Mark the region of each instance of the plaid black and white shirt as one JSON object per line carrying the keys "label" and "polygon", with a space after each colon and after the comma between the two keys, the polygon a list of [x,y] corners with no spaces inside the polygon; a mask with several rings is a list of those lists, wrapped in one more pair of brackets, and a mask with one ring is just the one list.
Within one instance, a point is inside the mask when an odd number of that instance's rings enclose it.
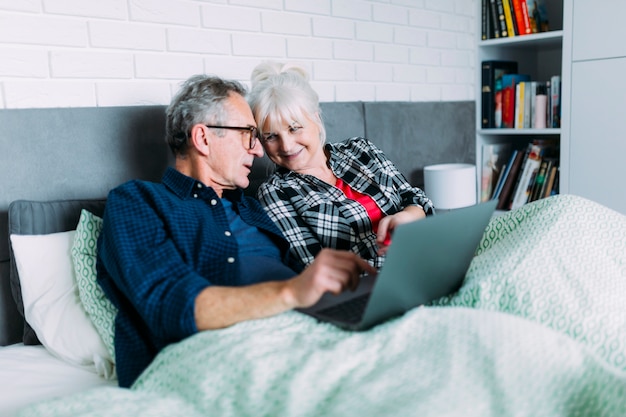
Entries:
{"label": "plaid black and white shirt", "polygon": [[[358,254],[379,269],[385,258],[377,255],[378,247],[370,218],[364,206],[348,197],[338,188],[310,175],[303,175],[280,167],[259,189],[257,196],[271,218],[279,227],[291,245],[292,256],[302,261],[304,265],[309,265],[322,248],[331,248],[349,250]],[[339,143],[329,143],[324,146],[329,154],[329,165],[336,177],[340,178],[354,190],[371,196],[385,215],[394,214],[411,205],[421,206],[428,215],[434,214],[433,204],[421,189],[412,186],[380,149],[365,138],[355,137]]]}

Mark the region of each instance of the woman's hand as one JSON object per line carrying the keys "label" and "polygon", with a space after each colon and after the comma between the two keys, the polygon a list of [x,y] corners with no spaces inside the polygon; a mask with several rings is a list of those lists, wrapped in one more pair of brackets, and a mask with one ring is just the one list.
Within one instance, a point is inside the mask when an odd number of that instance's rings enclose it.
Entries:
{"label": "woman's hand", "polygon": [[379,255],[384,255],[391,243],[391,236],[396,226],[402,224],[407,223],[427,217],[421,206],[408,206],[402,211],[392,215],[387,216],[381,219],[378,226],[377,237],[377,243],[379,247]]}

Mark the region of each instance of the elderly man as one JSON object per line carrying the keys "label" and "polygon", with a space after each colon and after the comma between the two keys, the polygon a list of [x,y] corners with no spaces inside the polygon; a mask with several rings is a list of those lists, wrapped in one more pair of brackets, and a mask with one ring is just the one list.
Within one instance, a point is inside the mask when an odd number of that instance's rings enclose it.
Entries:
{"label": "elderly man", "polygon": [[369,264],[350,252],[325,250],[304,270],[288,261],[288,242],[253,198],[243,196],[242,189],[249,185],[248,177],[254,158],[263,155],[252,113],[245,99],[245,89],[239,83],[202,75],[188,79],[167,108],[166,130],[168,143],[175,156],[175,168],[168,168],[160,183],[133,180],[110,191],[105,209],[103,228],[98,245],[98,280],[106,294],[119,309],[115,324],[116,363],[120,386],[129,387],[163,347],[203,330],[222,328],[243,321],[271,316],[294,308],[312,306],[326,292],[337,293],[356,286],[360,272],[375,272]]}

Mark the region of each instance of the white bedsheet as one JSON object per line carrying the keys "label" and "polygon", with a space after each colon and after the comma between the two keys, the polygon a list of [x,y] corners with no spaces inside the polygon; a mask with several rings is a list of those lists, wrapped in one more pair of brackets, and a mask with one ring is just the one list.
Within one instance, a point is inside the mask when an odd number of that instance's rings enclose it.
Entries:
{"label": "white bedsheet", "polygon": [[0,347],[0,379],[2,387],[0,391],[0,416],[5,417],[13,416],[18,409],[32,403],[62,395],[80,392],[95,386],[106,385],[117,386],[117,381],[106,380],[91,372],[69,364],[53,356],[42,346],[26,346],[22,344],[9,345],[11,346]]}

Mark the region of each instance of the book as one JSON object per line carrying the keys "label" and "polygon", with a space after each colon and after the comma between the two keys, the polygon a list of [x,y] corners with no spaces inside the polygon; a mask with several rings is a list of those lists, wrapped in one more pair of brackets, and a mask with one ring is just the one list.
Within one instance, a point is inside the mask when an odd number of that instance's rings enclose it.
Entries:
{"label": "book", "polygon": [[499,199],[501,194],[502,194],[502,190],[507,179],[509,175],[513,164],[519,152],[516,148],[511,153],[509,160],[503,169],[495,189],[492,195],[492,199]]}
{"label": "book", "polygon": [[511,204],[511,210],[518,208],[525,204],[528,200],[529,186],[534,175],[539,167],[541,159],[541,150],[539,146],[531,142],[530,146],[530,150],[521,171],[518,183],[513,196]]}
{"label": "book", "polygon": [[494,109],[495,115],[494,120],[496,128],[502,128],[502,83],[501,79],[496,79],[494,98]]}
{"label": "book", "polygon": [[554,179],[556,176],[556,172],[557,168],[556,164],[553,163],[548,170],[548,174],[546,176],[546,181],[543,192],[540,197],[543,198],[549,197],[552,190],[552,186],[554,185]]}
{"label": "book", "polygon": [[491,18],[490,21],[494,39],[495,38],[501,38],[500,29],[500,25],[498,11],[497,7],[496,0],[489,0],[489,10]]}
{"label": "book", "polygon": [[536,33],[549,31],[549,22],[547,10],[546,0],[526,0],[529,19],[530,24],[532,33]]}
{"label": "book", "polygon": [[560,168],[558,162],[552,167],[548,176],[547,180],[549,184],[546,185],[546,189],[544,193],[544,198],[554,195],[559,194],[559,178]]}
{"label": "book", "polygon": [[491,195],[490,199],[495,199],[496,194],[501,188],[501,186],[507,165],[508,164],[503,164],[500,168],[498,172],[499,172],[497,180],[494,185]]}
{"label": "book", "polygon": [[[544,180],[539,190],[537,190],[537,194],[535,199],[541,199],[545,197],[547,189],[551,188],[552,183],[549,184],[549,177],[551,172],[554,167],[558,165],[558,158],[547,157],[543,159],[546,161],[546,168],[544,176]],[[548,193],[549,195],[549,190]]]}
{"label": "book", "polygon": [[524,30],[526,34],[532,34],[532,30],[530,26],[530,19],[528,11],[528,7],[527,0],[520,0],[520,1],[522,8],[522,13],[524,16]]}
{"label": "book", "polygon": [[482,150],[481,186],[481,201],[483,202],[491,199],[501,172],[504,165],[509,157],[511,145],[508,143],[501,143],[499,144],[487,144],[483,145]]}
{"label": "book", "polygon": [[502,74],[502,128],[514,128],[515,124],[515,115],[516,93],[516,85],[521,81],[530,81],[530,76],[525,74],[512,73]]}
{"label": "book", "polygon": [[528,202],[537,201],[540,197],[540,193],[544,186],[546,178],[547,171],[549,160],[545,158],[542,158],[531,188],[528,198]]}
{"label": "book", "polygon": [[540,83],[537,81],[531,81],[529,87],[529,93],[526,102],[528,105],[526,110],[530,110],[525,113],[524,126],[526,128],[532,128],[534,125],[535,110],[536,96],[537,87]]}
{"label": "book", "polygon": [[501,128],[514,128],[515,97],[515,90],[516,86],[513,80],[509,81],[507,78],[506,85],[504,78],[502,81],[502,105]]}
{"label": "book", "polygon": [[486,40],[500,37],[499,36],[499,30],[494,32],[494,27],[497,23],[495,15],[492,15],[491,0],[481,0],[481,17],[482,21],[481,28],[481,39]]}
{"label": "book", "polygon": [[511,191],[507,205],[506,209],[511,209],[512,202],[521,179],[521,175],[529,155],[532,147],[532,143],[528,143],[523,153],[523,157],[516,177],[515,182]]}
{"label": "book", "polygon": [[535,94],[537,82],[533,81],[525,82],[525,98],[524,105],[523,124],[523,128],[531,128],[532,124],[532,114],[534,110]]}
{"label": "book", "polygon": [[516,86],[515,114],[514,121],[514,128],[518,129],[522,129],[524,126],[524,116],[526,101],[526,96],[525,98],[526,90],[526,86],[527,82],[521,80]]}
{"label": "book", "polygon": [[496,128],[495,112],[496,110],[496,101],[495,92],[496,94],[497,81],[501,79],[504,74],[517,73],[517,61],[504,61],[492,60],[490,61],[483,61],[481,67],[481,92],[482,120],[481,124],[482,128]]}
{"label": "book", "polygon": [[507,37],[508,35],[507,24],[505,18],[503,2],[507,0],[495,0],[498,16],[498,23],[500,30],[500,37]]}
{"label": "book", "polygon": [[525,156],[525,150],[516,150],[515,157],[512,162],[501,188],[498,198],[498,203],[496,208],[499,210],[507,210],[510,206],[510,201],[514,187],[517,182],[521,166]]}
{"label": "book", "polygon": [[[530,203],[530,198],[536,179],[540,165],[537,167],[533,168],[528,184],[526,187],[526,193],[525,191],[526,197],[526,203]],[[540,161],[541,163],[541,158]]]}
{"label": "book", "polygon": [[555,128],[560,128],[560,112],[561,108],[560,103],[561,77],[559,75],[555,75],[550,78],[550,108],[549,110],[550,114],[549,119],[551,122],[550,127]]}
{"label": "book", "polygon": [[530,25],[526,0],[512,0],[513,10],[514,17],[517,24],[518,31],[518,35],[524,35],[531,34],[532,32]]}
{"label": "book", "polygon": [[516,35],[513,18],[510,0],[502,0],[503,7],[505,19],[507,30],[507,36],[509,37],[513,37]]}
{"label": "book", "polygon": [[550,139],[536,139],[529,143],[526,152],[525,160],[523,161],[520,173],[512,195],[510,209],[518,208],[529,201],[531,191],[540,167],[541,161],[545,158],[554,158],[558,160],[559,148],[559,144],[558,140]]}
{"label": "book", "polygon": [[488,20],[486,18],[486,10],[487,0],[481,0],[481,39],[484,40],[488,39],[488,31],[487,24]]}
{"label": "book", "polygon": [[545,93],[547,98],[546,107],[546,127],[551,127],[551,119],[550,121],[551,113],[551,103],[550,105],[551,98],[550,89],[551,91],[550,80],[547,80],[545,84],[546,86]]}
{"label": "book", "polygon": [[488,1],[490,0],[481,0],[481,40],[485,40],[489,39],[489,21],[488,6],[489,8]]}
{"label": "book", "polygon": [[517,22],[515,18],[513,4],[513,0],[508,0],[511,13],[513,30],[513,31],[516,37],[519,33]]}
{"label": "book", "polygon": [[546,123],[547,117],[547,84],[543,82],[538,82],[535,93],[534,108],[533,106],[532,127],[534,128],[538,128],[542,129],[547,127]]}

